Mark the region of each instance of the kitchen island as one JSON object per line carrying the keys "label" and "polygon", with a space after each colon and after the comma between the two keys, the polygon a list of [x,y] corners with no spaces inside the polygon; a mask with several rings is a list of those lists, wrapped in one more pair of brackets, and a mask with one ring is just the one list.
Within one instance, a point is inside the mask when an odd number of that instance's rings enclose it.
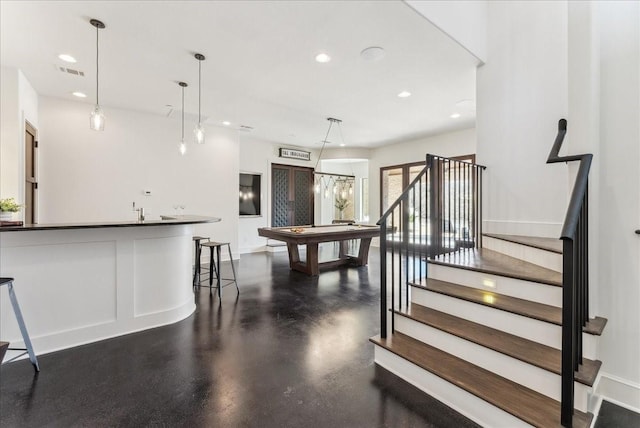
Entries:
{"label": "kitchen island", "polygon": [[[173,216],[167,220],[125,221],[119,222],[26,225],[0,228],[0,276],[15,278],[15,288],[36,353],[40,354],[130,333],[176,322],[189,316],[195,309],[192,287],[192,237],[194,224],[216,222],[220,218],[199,216]],[[0,296],[0,339],[11,342],[13,347],[22,347],[22,341],[7,295],[4,291]]]}

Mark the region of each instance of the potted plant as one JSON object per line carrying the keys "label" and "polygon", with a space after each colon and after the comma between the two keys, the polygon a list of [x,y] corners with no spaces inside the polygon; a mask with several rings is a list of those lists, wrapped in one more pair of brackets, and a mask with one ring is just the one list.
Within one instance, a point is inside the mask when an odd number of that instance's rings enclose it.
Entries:
{"label": "potted plant", "polygon": [[16,202],[14,198],[8,198],[4,199],[0,199],[0,220],[5,221],[11,220],[13,213],[20,211],[21,205]]}
{"label": "potted plant", "polygon": [[335,200],[335,205],[334,203],[335,208],[339,210],[339,219],[342,220],[343,218],[343,214],[345,209],[349,206],[350,202],[347,198],[336,197]]}

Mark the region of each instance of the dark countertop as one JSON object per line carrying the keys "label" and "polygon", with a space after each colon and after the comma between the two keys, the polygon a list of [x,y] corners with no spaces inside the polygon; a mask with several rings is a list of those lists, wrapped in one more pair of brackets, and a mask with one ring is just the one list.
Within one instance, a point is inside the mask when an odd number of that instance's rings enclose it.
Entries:
{"label": "dark countertop", "polygon": [[173,215],[169,216],[161,216],[162,220],[128,221],[100,222],[74,223],[33,224],[28,224],[21,226],[6,226],[0,227],[0,232],[32,231],[41,230],[55,230],[78,229],[124,227],[157,226],[204,223],[219,222],[222,218],[194,215]]}

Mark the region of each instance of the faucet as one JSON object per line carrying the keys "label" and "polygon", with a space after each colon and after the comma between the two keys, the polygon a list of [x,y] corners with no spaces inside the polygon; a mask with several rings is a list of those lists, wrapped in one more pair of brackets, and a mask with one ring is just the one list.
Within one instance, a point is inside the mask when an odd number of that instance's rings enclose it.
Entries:
{"label": "faucet", "polygon": [[145,220],[144,208],[142,207],[136,209],[136,207],[135,200],[132,205],[133,209],[134,212],[135,210],[138,214],[138,221],[142,222],[143,221]]}

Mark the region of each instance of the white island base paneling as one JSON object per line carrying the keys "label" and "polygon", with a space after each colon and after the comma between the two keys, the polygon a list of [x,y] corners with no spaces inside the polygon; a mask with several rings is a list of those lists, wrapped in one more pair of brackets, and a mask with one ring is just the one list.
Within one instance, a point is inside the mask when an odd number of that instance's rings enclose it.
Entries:
{"label": "white island base paneling", "polygon": [[[192,287],[192,225],[188,224],[136,227],[116,227],[6,232],[0,233],[0,276],[15,278],[14,286],[36,354],[40,355],[46,353],[176,322],[189,316],[195,309]],[[0,340],[10,342],[12,347],[23,347],[23,342],[8,297],[7,289],[0,290]]]}

